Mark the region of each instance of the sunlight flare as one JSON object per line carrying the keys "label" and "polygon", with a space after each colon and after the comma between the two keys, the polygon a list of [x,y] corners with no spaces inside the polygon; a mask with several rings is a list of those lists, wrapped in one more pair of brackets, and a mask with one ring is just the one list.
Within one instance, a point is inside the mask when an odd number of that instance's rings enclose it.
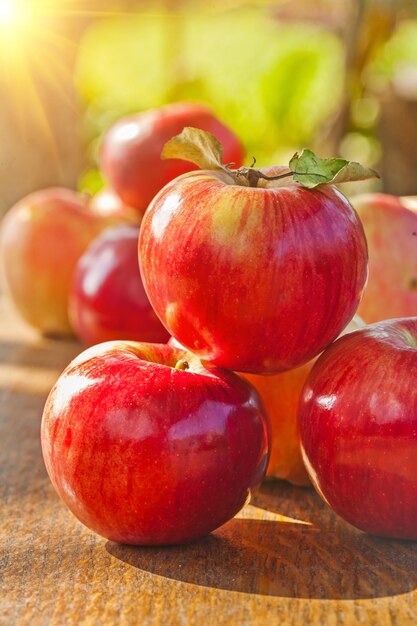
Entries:
{"label": "sunlight flare", "polygon": [[18,5],[12,0],[0,0],[0,27],[8,27],[16,23],[19,19],[19,14]]}
{"label": "sunlight flare", "polygon": [[3,43],[20,36],[28,27],[31,21],[32,13],[32,5],[22,0],[0,0],[0,37]]}

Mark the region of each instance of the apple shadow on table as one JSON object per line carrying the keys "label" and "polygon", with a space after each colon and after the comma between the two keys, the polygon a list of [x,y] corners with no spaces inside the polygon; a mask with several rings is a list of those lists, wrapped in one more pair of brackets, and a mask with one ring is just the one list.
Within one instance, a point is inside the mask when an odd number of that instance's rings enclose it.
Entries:
{"label": "apple shadow on table", "polygon": [[339,533],[296,523],[265,520],[235,519],[204,539],[184,546],[164,547],[133,547],[107,542],[106,549],[114,557],[134,567],[169,579],[211,588],[255,594],[293,598],[328,599],[363,599],[397,595],[411,591],[417,587],[417,544],[409,542],[391,541],[373,537],[354,531],[341,537]]}

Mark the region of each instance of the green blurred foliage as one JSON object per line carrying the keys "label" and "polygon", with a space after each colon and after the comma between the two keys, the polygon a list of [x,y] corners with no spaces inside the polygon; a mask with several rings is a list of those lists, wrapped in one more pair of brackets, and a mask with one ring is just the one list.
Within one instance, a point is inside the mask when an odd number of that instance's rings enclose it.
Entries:
{"label": "green blurred foliage", "polygon": [[[85,129],[92,164],[97,161],[97,149],[102,135],[112,122],[126,114],[181,100],[194,100],[206,102],[241,138],[247,149],[249,163],[255,155],[259,165],[287,162],[296,149],[315,145],[324,127],[331,128],[347,94],[346,53],[342,39],[327,30],[326,26],[309,22],[278,22],[263,1],[254,7],[231,1],[227,8],[195,6],[183,1],[182,10],[167,12],[161,3],[150,3],[153,9],[130,15],[110,17],[93,22],[81,45],[76,76],[78,89],[85,104]],[[366,67],[360,80],[364,83],[359,98],[351,102],[350,118],[339,146],[341,155],[374,166],[382,153],[375,133],[378,118],[378,100],[374,91],[393,76],[398,66],[404,63],[417,64],[417,21],[401,22],[390,40]],[[81,188],[94,192],[102,185],[102,178],[93,168],[82,179]]]}
{"label": "green blurred foliage", "polygon": [[103,20],[93,25],[82,43],[78,65],[77,80],[80,92],[87,105],[86,128],[90,139],[97,137],[117,118],[129,112],[138,111],[179,100],[200,100],[210,105],[218,115],[236,131],[242,139],[250,156],[255,154],[259,164],[269,164],[300,147],[311,142],[318,127],[338,106],[343,86],[343,47],[337,37],[314,25],[280,25],[272,20],[267,11],[251,8],[223,12],[189,11],[175,15],[146,13],[130,17]]}
{"label": "green blurred foliage", "polygon": [[389,40],[372,66],[369,70],[370,75],[376,77],[383,77],[387,80],[391,79],[397,70],[401,65],[413,65],[417,67],[417,20],[408,20],[399,24],[399,25],[391,39]]}
{"label": "green blurred foliage", "polygon": [[[380,96],[383,95],[389,84],[404,66],[417,68],[417,21],[405,20],[399,23],[392,36],[380,49],[378,54],[365,67],[361,78],[361,93],[360,97],[351,101],[351,114],[350,123],[345,135],[340,144],[340,152],[346,159],[359,160],[371,166],[378,167],[384,147],[381,143],[376,131],[380,114]],[[398,132],[401,132],[401,124],[399,120]]]}

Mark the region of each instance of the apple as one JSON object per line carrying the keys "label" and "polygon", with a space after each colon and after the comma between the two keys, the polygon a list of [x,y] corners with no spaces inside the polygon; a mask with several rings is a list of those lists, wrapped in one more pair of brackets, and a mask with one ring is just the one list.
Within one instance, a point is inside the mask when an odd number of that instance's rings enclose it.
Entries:
{"label": "apple", "polygon": [[19,313],[30,324],[46,335],[64,335],[72,332],[68,318],[68,300],[71,278],[76,263],[90,242],[106,227],[120,221],[120,215],[96,215],[88,205],[89,200],[87,196],[68,189],[56,187],[43,190],[33,193],[24,198],[8,211],[3,220],[0,235],[0,256],[5,288]]}
{"label": "apple", "polygon": [[411,316],[417,314],[417,198],[399,197],[381,193],[359,195],[351,200],[362,221],[367,239],[369,251],[369,280],[358,311],[365,321],[370,323],[389,318]]}
{"label": "apple", "polygon": [[105,217],[111,216],[112,217],[119,216],[121,222],[140,224],[142,217],[142,213],[136,209],[135,209],[124,204],[120,197],[109,187],[105,187],[91,198],[89,205],[91,210],[96,214]]}
{"label": "apple", "polygon": [[160,343],[168,341],[169,335],[154,312],[145,293],[139,270],[137,251],[139,226],[126,224],[107,229],[92,242],[79,260],[74,272],[69,300],[69,315],[72,327],[79,338],[87,344],[93,344],[116,339],[124,339]]}
{"label": "apple", "polygon": [[88,527],[109,540],[129,544],[152,545],[177,544],[193,540],[205,535],[232,518],[244,505],[252,490],[262,480],[268,460],[268,422],[256,391],[236,374],[203,364],[197,357],[181,349],[165,345],[128,342],[107,342],[88,349],[72,362],[57,381],[47,400],[42,420],[41,435],[43,455],[50,478],[59,495],[77,518]]}
{"label": "apple", "polygon": [[172,336],[203,359],[227,369],[252,373],[274,373],[294,368],[314,357],[337,337],[353,316],[358,306],[367,277],[367,246],[361,223],[350,203],[337,188],[331,185],[321,185],[315,189],[308,189],[293,181],[258,178],[256,187],[250,186],[249,176],[288,176],[288,168],[249,169],[244,173],[223,169],[197,171],[172,181],[151,202],[143,218],[139,242],[140,267],[146,292],[155,311]]}
{"label": "apple", "polygon": [[126,204],[143,212],[156,193],[171,180],[184,173],[195,169],[193,163],[176,160],[162,162],[160,158],[162,149],[166,141],[179,132],[186,126],[194,126],[211,132],[223,143],[226,162],[235,162],[237,167],[243,164],[244,152],[241,142],[231,130],[217,118],[207,106],[199,103],[179,102],[125,117],[116,122],[107,132],[102,143],[100,155],[100,166],[111,186]]}
{"label": "apple", "polygon": [[324,352],[315,365],[305,385],[299,407],[299,422],[301,442],[305,463],[315,487],[332,509],[351,524],[369,533],[403,539],[417,539],[417,317],[388,320],[371,325],[340,338]]}

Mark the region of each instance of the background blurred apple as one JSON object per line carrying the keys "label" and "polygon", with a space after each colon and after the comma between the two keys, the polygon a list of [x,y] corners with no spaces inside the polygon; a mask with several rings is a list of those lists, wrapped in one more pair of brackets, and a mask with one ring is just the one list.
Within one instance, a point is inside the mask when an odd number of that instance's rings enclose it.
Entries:
{"label": "background blurred apple", "polygon": [[69,302],[69,313],[72,326],[79,338],[89,345],[115,339],[127,339],[158,343],[164,343],[169,340],[169,335],[152,308],[144,289],[140,274],[137,254],[139,227],[132,225],[121,225],[106,230],[93,241],[79,260],[74,273]]}
{"label": "background blurred apple", "polygon": [[[301,366],[292,370],[271,376],[266,376],[243,374],[246,379],[254,385],[261,397],[267,410],[271,424],[271,450],[270,459],[266,476],[284,479],[296,485],[304,486],[311,484],[303,462],[299,440],[299,435],[297,415],[298,405],[303,387],[312,368],[317,358]],[[356,315],[341,334],[343,335],[358,329],[364,326],[364,322]]]}
{"label": "background blurred apple", "polygon": [[171,180],[184,173],[197,169],[195,164],[175,159],[161,161],[161,154],[164,144],[172,137],[182,131],[185,126],[191,126],[211,132],[224,145],[224,163],[233,162],[237,168],[243,164],[244,152],[241,142],[233,132],[217,118],[207,106],[198,103],[184,102],[169,105],[122,118],[111,127],[105,136],[101,149],[100,166],[112,187],[126,204],[143,212],[156,193]]}
{"label": "background blurred apple", "polygon": [[88,197],[68,189],[56,187],[36,192],[24,198],[7,213],[2,223],[0,235],[0,256],[5,288],[19,313],[27,322],[47,335],[62,335],[72,333],[68,317],[68,298],[71,278],[76,263],[90,242],[106,227],[121,220],[119,215],[97,215],[88,205]]}
{"label": "background blurred apple", "polygon": [[367,239],[369,252],[369,278],[358,313],[368,323],[391,318],[410,316],[417,314],[417,198],[409,197],[400,197],[379,193],[360,195],[351,200],[362,221]]}

